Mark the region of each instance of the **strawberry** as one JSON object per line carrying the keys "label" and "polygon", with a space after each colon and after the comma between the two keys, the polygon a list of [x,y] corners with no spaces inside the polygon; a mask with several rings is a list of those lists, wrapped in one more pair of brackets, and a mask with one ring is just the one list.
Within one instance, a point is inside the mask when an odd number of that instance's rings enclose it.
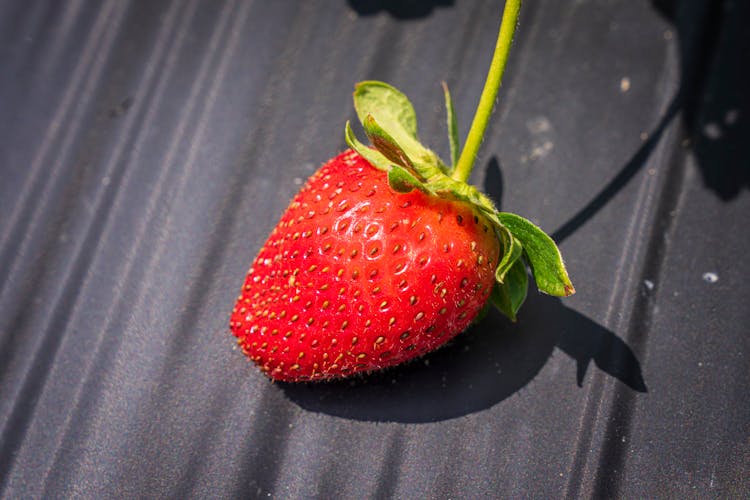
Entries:
{"label": "strawberry", "polygon": [[[231,316],[230,327],[244,352],[272,379],[290,382],[331,379],[393,366],[434,350],[467,328],[490,301],[513,320],[527,293],[527,262],[541,291],[557,295],[574,293],[555,243],[537,227],[517,215],[498,212],[488,198],[464,181],[469,173],[449,167],[417,140],[415,111],[406,97],[395,88],[380,82],[364,82],[355,87],[355,107],[373,147],[359,143],[347,122],[345,137],[351,148],[324,164],[299,191],[254,260]],[[450,96],[446,89],[452,157],[455,165],[458,148]]]}
{"label": "strawberry", "polygon": [[495,272],[500,249],[491,224],[477,210],[464,203],[431,197],[420,191],[399,195],[389,187],[386,174],[372,167],[363,157],[350,149],[325,164],[298,193],[254,261],[232,316],[231,326],[243,349],[267,373],[278,380],[314,380],[379,369],[400,363],[431,350],[463,331],[484,306],[495,282]]}

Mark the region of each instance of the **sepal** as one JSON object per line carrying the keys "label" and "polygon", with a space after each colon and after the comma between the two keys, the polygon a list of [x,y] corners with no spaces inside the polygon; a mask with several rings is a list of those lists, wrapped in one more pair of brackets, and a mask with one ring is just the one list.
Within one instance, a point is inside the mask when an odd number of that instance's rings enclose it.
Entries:
{"label": "sepal", "polygon": [[495,283],[490,299],[495,306],[512,321],[515,322],[517,313],[526,299],[528,287],[528,277],[526,269],[522,259],[517,259],[511,267],[506,275],[503,283]]}
{"label": "sepal", "polygon": [[[474,187],[447,174],[451,171],[434,152],[422,145],[417,138],[417,121],[413,106],[405,95],[390,85],[380,82],[368,81],[357,84],[354,94],[354,101],[357,114],[373,147],[366,146],[357,140],[348,121],[345,130],[345,142],[376,168],[387,172],[389,185],[395,192],[404,193],[417,189],[432,196],[454,200],[469,204],[481,214],[493,225],[502,251],[495,273],[496,282],[490,299],[506,316],[515,321],[516,314],[526,298],[528,285],[527,262],[540,292],[558,296],[566,296],[575,293],[558,248],[550,237],[527,219],[511,213],[499,212],[489,198]],[[447,85],[443,84],[452,162],[456,164],[459,148],[458,131],[452,101]]]}
{"label": "sepal", "polygon": [[568,296],[574,294],[575,290],[570,280],[558,248],[552,239],[538,227],[523,217],[511,213],[501,212],[497,214],[501,223],[522,243],[525,255],[528,261],[538,288],[542,292],[556,296]]}
{"label": "sepal", "polygon": [[507,274],[514,264],[520,259],[523,249],[522,245],[520,242],[507,227],[501,225],[496,227],[502,245],[503,253],[495,272],[496,281],[500,284],[504,284]]}
{"label": "sepal", "polygon": [[391,163],[382,153],[360,142],[354,134],[349,121],[347,121],[345,127],[345,141],[350,147],[364,158],[373,166],[378,169],[386,172],[390,169]]}
{"label": "sepal", "polygon": [[457,121],[453,104],[450,92],[446,82],[442,82],[442,85],[444,93],[446,112],[446,117],[449,140],[451,159],[451,167],[447,173],[449,175],[457,164],[460,152],[460,142]]}
{"label": "sepal", "polygon": [[396,165],[392,165],[387,175],[389,186],[395,191],[401,193],[408,193],[415,189],[425,192],[429,192],[422,182],[413,175],[408,170]]}

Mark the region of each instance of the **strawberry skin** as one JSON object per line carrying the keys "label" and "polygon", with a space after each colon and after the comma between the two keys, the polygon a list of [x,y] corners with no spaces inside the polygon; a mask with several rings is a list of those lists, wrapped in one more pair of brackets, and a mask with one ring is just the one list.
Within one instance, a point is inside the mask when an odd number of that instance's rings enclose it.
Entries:
{"label": "strawberry skin", "polygon": [[418,189],[401,195],[390,188],[386,173],[377,169],[357,153],[349,149],[322,166],[299,191],[255,259],[231,315],[230,327],[243,351],[272,379],[283,381],[325,380],[386,368],[409,360],[437,348],[467,328],[486,303],[494,285],[500,247],[493,226],[470,204],[427,195]]}

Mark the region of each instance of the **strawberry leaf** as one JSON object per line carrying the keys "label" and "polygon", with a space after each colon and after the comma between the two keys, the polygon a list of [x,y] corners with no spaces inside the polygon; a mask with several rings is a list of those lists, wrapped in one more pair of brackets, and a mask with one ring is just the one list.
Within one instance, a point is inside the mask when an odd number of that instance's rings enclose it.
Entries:
{"label": "strawberry leaf", "polygon": [[535,280],[540,291],[555,296],[571,296],[575,291],[565,268],[560,252],[553,240],[539,228],[526,219],[511,213],[501,212],[497,214],[501,223],[510,230],[514,237],[521,241],[524,251],[529,263]]}
{"label": "strawberry leaf", "polygon": [[528,287],[528,277],[526,269],[522,259],[517,259],[511,267],[506,276],[505,280],[501,285],[498,281],[495,285],[490,299],[495,306],[512,321],[516,322],[516,315],[526,299]]}
{"label": "strawberry leaf", "polygon": [[[398,139],[394,138],[391,134],[380,125],[372,115],[368,115],[362,122],[366,135],[370,140],[374,147],[392,162],[407,168],[413,169],[413,163],[407,154],[401,146]],[[403,142],[406,137],[402,135],[398,138]],[[400,135],[398,129],[393,131]]]}
{"label": "strawberry leaf", "polygon": [[417,136],[417,123],[416,114],[410,101],[404,94],[392,86],[383,82],[375,81],[364,81],[356,84],[353,96],[355,109],[361,122],[364,123],[368,115],[373,115],[380,121],[395,125],[416,140]]}
{"label": "strawberry leaf", "polygon": [[[435,153],[420,143],[417,134],[416,114],[412,105],[405,95],[393,87],[383,82],[369,81],[357,84],[353,95],[356,112],[374,146],[392,161],[408,168],[414,169],[419,176],[426,180],[437,173],[445,174],[449,169]],[[394,143],[403,154],[392,150]]]}
{"label": "strawberry leaf", "polygon": [[376,168],[383,171],[388,171],[391,166],[391,162],[381,153],[377,150],[367,146],[359,141],[354,134],[349,121],[347,121],[345,127],[345,141],[349,146],[363,157]]}
{"label": "strawberry leaf", "polygon": [[378,119],[372,115],[368,115],[363,122],[364,129],[373,146],[385,156],[390,161],[408,169],[421,179],[426,180],[439,176],[445,177],[442,170],[444,166],[435,153],[421,145],[417,140],[410,136],[401,128],[392,124],[386,126]]}
{"label": "strawberry leaf", "polygon": [[454,168],[458,161],[458,157],[460,153],[460,142],[457,121],[451,96],[446,82],[442,82],[444,92],[445,100],[447,124],[450,147],[452,169]]}
{"label": "strawberry leaf", "polygon": [[[425,192],[428,191],[422,182],[408,170],[392,163],[385,155],[378,150],[369,147],[359,142],[352,130],[348,120],[345,127],[345,139],[348,145],[362,156],[375,167],[388,173],[388,181],[391,188],[400,193],[406,193],[411,191],[415,188]],[[403,153],[395,142],[385,134],[383,137],[384,142],[386,138],[390,141],[385,149],[392,152],[392,157],[400,164]],[[374,126],[378,125],[373,122]]]}
{"label": "strawberry leaf", "polygon": [[387,174],[389,186],[395,191],[401,193],[407,193],[415,189],[418,189],[424,192],[427,192],[427,190],[422,182],[413,175],[408,170],[393,164]]}
{"label": "strawberry leaf", "polygon": [[521,256],[523,248],[521,243],[506,226],[501,225],[497,227],[503,250],[503,255],[499,262],[495,272],[496,281],[500,284],[504,283],[507,273]]}

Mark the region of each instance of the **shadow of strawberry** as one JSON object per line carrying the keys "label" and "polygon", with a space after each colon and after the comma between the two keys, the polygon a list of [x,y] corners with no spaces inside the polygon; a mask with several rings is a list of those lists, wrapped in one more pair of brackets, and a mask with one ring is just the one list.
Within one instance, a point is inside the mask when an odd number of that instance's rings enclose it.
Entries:
{"label": "shadow of strawberry", "polygon": [[582,386],[588,366],[592,363],[636,392],[647,392],[639,362],[632,351],[622,339],[583,315],[563,305],[559,299],[532,293],[518,322],[513,324],[493,310],[481,323],[471,328],[445,347],[409,364],[356,379],[314,384],[279,384],[289,399],[307,410],[356,420],[411,423],[435,422],[458,417],[488,409],[519,391],[539,374],[556,347],[577,362],[576,375],[561,373],[575,379],[578,386]]}

